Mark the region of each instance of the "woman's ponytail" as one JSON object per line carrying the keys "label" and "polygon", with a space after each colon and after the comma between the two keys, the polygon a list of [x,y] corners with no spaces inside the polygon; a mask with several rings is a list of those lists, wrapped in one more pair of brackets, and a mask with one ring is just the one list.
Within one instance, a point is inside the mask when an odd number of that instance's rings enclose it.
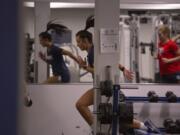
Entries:
{"label": "woman's ponytail", "polygon": [[87,31],[89,28],[94,27],[94,15],[89,16],[86,20],[85,29],[83,30]]}

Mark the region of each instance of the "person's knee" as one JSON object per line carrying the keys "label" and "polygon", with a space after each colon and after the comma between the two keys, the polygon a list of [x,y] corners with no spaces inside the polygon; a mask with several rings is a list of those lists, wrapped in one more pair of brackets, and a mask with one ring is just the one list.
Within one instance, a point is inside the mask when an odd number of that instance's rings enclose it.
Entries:
{"label": "person's knee", "polygon": [[76,109],[79,110],[82,108],[83,104],[79,101],[77,101],[76,104]]}
{"label": "person's knee", "polygon": [[79,100],[76,102],[76,106],[77,110],[81,111],[83,109],[87,107],[88,107],[88,106],[84,104],[81,100]]}

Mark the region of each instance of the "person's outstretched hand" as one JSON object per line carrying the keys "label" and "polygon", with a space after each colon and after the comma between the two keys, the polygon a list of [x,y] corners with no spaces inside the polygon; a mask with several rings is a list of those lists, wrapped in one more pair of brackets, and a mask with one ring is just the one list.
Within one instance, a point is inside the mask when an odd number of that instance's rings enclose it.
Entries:
{"label": "person's outstretched hand", "polygon": [[87,65],[86,61],[84,60],[83,59],[81,56],[78,56],[77,59],[78,59],[78,63],[80,67],[83,67]]}
{"label": "person's outstretched hand", "polygon": [[125,68],[123,72],[124,77],[127,79],[131,81],[132,79],[133,81],[134,73],[132,71],[128,70]]}

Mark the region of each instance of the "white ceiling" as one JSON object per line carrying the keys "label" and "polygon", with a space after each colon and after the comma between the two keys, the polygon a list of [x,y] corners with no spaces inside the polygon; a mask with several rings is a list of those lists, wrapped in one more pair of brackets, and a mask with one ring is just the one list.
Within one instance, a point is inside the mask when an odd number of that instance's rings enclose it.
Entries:
{"label": "white ceiling", "polygon": [[[164,4],[162,3],[167,4],[175,4],[180,3],[180,0],[120,0],[120,4]],[[23,0],[26,1],[37,1],[52,2],[65,2],[80,3],[93,3],[96,1],[94,0]]]}
{"label": "white ceiling", "polygon": [[[120,9],[138,9],[136,10],[140,9],[153,10],[165,10],[172,9],[179,10],[180,8],[180,4],[120,4]],[[93,3],[76,3],[54,2],[50,2],[50,8],[94,8],[95,6],[95,4]],[[25,2],[24,6],[25,5],[27,7],[34,7],[34,2]]]}
{"label": "white ceiling", "polygon": [[[180,0],[120,0],[120,9],[145,9],[158,10],[165,9],[163,10],[170,9],[176,9],[176,10],[180,9]],[[94,8],[95,6],[94,7],[95,0],[25,0],[23,1],[32,2],[51,2],[51,3],[50,7],[53,8]],[[27,7],[34,7],[32,3],[30,4],[32,5]],[[25,5],[27,6],[27,4]]]}

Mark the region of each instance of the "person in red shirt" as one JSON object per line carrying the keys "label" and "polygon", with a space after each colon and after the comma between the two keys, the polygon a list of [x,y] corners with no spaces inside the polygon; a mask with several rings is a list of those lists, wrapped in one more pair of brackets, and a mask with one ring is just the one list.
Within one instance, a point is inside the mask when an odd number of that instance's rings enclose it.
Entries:
{"label": "person in red shirt", "polygon": [[159,33],[158,31],[159,41],[158,55],[160,70],[160,72],[162,83],[180,83],[180,48],[174,41],[179,37],[177,37],[174,39],[170,39],[170,30],[167,26],[163,25],[159,27]]}

